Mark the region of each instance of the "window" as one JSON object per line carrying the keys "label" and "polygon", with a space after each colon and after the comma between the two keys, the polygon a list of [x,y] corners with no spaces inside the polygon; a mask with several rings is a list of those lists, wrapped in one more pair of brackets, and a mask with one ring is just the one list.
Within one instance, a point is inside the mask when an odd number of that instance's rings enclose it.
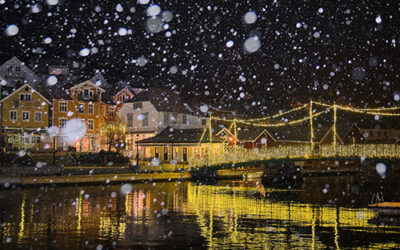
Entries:
{"label": "window", "polygon": [[123,100],[123,96],[121,94],[119,97],[119,100],[122,104]]}
{"label": "window", "polygon": [[22,69],[18,66],[15,68],[16,72],[20,72],[21,70]]}
{"label": "window", "polygon": [[168,148],[166,147],[164,147],[163,151],[164,149],[164,160],[168,160]]}
{"label": "window", "polygon": [[147,112],[142,114],[144,117],[142,121],[142,126],[148,126],[148,114],[150,113]]}
{"label": "window", "polygon": [[133,104],[133,108],[134,110],[138,109],[142,109],[142,102],[136,102]]}
{"label": "window", "polygon": [[59,103],[59,112],[67,112],[68,110],[67,102],[63,102],[65,101]]}
{"label": "window", "polygon": [[59,128],[65,128],[66,123],[67,119],[65,118],[59,118]]}
{"label": "window", "polygon": [[88,112],[89,114],[93,114],[94,112],[94,105],[92,104],[88,104]]}
{"label": "window", "polygon": [[110,117],[114,117],[114,108],[113,107],[109,107],[109,115]]}
{"label": "window", "polygon": [[39,136],[33,136],[31,140],[32,143],[40,143],[41,140]]}
{"label": "window", "polygon": [[206,119],[202,119],[201,123],[203,124],[201,125],[206,125],[207,123]]}
{"label": "window", "polygon": [[183,154],[182,157],[183,161],[186,162],[187,162],[187,148],[183,148],[182,153]]}
{"label": "window", "polygon": [[22,114],[22,120],[25,121],[29,121],[29,116],[30,112],[28,111],[23,111]]}
{"label": "window", "polygon": [[78,108],[79,112],[80,113],[84,113],[84,104],[79,104]]}
{"label": "window", "polygon": [[42,112],[35,112],[35,121],[42,121]]}
{"label": "window", "polygon": [[157,147],[155,147],[155,158],[159,158],[159,148]]}
{"label": "window", "polygon": [[31,101],[32,99],[32,97],[30,93],[29,94],[27,93],[22,93],[24,94],[20,94],[20,101]]}
{"label": "window", "polygon": [[178,114],[174,113],[173,112],[171,119],[172,120],[174,124],[176,124],[178,119]]}
{"label": "window", "polygon": [[187,117],[188,116],[184,115],[182,117],[182,122],[183,124],[187,124]]}
{"label": "window", "polygon": [[88,121],[88,130],[93,130],[94,128],[94,121],[90,119]]}
{"label": "window", "polygon": [[17,111],[11,110],[10,113],[10,120],[14,120],[13,121],[17,120]]}
{"label": "window", "polygon": [[168,113],[164,113],[164,125],[169,125],[169,114]]}
{"label": "window", "polygon": [[133,123],[133,113],[128,113],[127,116],[127,125],[128,127],[132,127]]}
{"label": "window", "polygon": [[8,72],[12,72],[13,67],[12,66],[8,66],[7,70]]}

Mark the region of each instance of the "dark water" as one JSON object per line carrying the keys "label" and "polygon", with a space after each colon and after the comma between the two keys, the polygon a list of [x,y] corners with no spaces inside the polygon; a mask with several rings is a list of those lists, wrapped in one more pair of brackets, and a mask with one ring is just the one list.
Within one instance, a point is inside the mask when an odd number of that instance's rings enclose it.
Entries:
{"label": "dark water", "polygon": [[132,184],[132,192],[125,195],[121,192],[121,185],[97,186],[28,188],[20,190],[0,190],[0,249],[44,249],[48,248],[67,249],[128,249],[155,248],[159,249],[240,248],[288,249],[293,248],[372,248],[383,249],[400,248],[400,216],[384,215],[367,208],[372,192],[383,190],[387,199],[399,199],[398,194],[400,187],[397,178],[367,181],[350,176],[342,177],[308,177],[300,185],[289,189],[277,186],[273,187],[260,181],[225,181],[210,185],[200,185],[190,182],[173,182],[138,184]]}

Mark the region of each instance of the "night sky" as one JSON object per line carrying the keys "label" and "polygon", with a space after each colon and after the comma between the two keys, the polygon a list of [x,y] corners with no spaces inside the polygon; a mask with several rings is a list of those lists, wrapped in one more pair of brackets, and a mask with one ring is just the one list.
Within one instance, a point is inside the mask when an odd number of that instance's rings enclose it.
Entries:
{"label": "night sky", "polygon": [[[184,95],[206,101],[266,112],[298,102],[305,102],[312,98],[364,106],[376,107],[397,105],[400,98],[399,70],[400,66],[399,34],[400,20],[400,1],[349,1],[155,1],[143,4],[147,0],[113,1],[59,1],[58,5],[50,6],[55,0],[40,1],[20,0],[0,0],[0,29],[5,31],[8,25],[16,24],[20,31],[14,36],[7,36],[6,32],[2,33],[0,44],[0,58],[2,63],[15,55],[32,66],[37,61],[66,61],[75,71],[89,78],[97,71],[101,71],[109,82],[128,80],[134,85],[157,85],[181,90]],[[162,7],[157,19],[163,26],[156,26],[162,31],[152,33],[146,24],[150,18],[145,10],[153,3]],[[256,35],[262,46],[251,54],[245,50],[245,40]],[[256,13],[258,19],[253,23],[246,23],[244,16],[249,11]],[[169,22],[161,17],[164,11],[170,11],[174,16]],[[86,56],[84,48],[91,49],[92,53]]]}

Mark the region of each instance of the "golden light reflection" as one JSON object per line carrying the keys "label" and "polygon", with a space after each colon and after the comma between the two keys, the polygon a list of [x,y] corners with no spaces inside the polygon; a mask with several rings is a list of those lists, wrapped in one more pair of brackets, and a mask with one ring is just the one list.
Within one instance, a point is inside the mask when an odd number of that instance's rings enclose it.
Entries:
{"label": "golden light reflection", "polygon": [[[375,232],[380,229],[370,224],[369,220],[377,217],[377,213],[366,208],[360,208],[354,209],[350,208],[329,206],[319,207],[309,204],[285,202],[274,202],[270,200],[255,199],[252,195],[243,195],[244,187],[228,186],[200,186],[189,183],[188,204],[196,213],[201,233],[207,240],[209,247],[237,246],[241,248],[246,248],[248,244],[254,247],[264,247],[270,245],[280,248],[297,247],[303,247],[307,246],[313,249],[318,249],[328,247],[316,237],[318,233],[317,228],[324,227],[331,231],[335,248],[340,249],[339,227],[357,231]],[[287,225],[310,228],[311,236],[287,232]],[[255,223],[248,227],[244,222],[248,219],[260,220],[259,224]],[[223,223],[215,224],[223,213],[224,217],[220,219]],[[253,191],[258,190],[253,187]]]}
{"label": "golden light reflection", "polygon": [[[382,243],[372,240],[364,246],[375,248],[399,248],[400,244],[393,239],[400,234],[400,226],[383,226],[374,224],[379,218],[379,214],[367,208],[351,208],[328,205],[315,205],[300,201],[273,201],[268,198],[271,192],[284,196],[283,192],[293,192],[292,190],[264,188],[259,182],[224,181],[218,185],[198,185],[189,182],[177,183],[138,184],[130,194],[122,195],[119,191],[119,186],[109,187],[105,190],[99,187],[86,187],[83,194],[80,188],[64,188],[75,191],[68,198],[55,196],[54,199],[41,199],[36,202],[37,191],[29,190],[18,197],[12,207],[17,209],[7,211],[9,215],[1,222],[0,235],[0,248],[10,240],[20,248],[35,242],[48,242],[56,244],[85,247],[85,241],[100,240],[120,242],[135,242],[136,238],[156,234],[155,238],[165,235],[165,230],[156,231],[160,227],[168,226],[175,230],[174,224],[161,224],[167,217],[181,224],[191,224],[202,237],[208,247],[213,249],[228,248],[273,248],[280,249],[301,248],[322,249],[331,247],[339,249],[347,245],[349,240],[344,234],[349,234],[354,238],[390,234],[385,239],[392,242]],[[163,208],[174,213],[161,219],[159,215]],[[152,227],[155,231],[143,233],[140,229]]]}
{"label": "golden light reflection", "polygon": [[18,238],[18,242],[19,242],[24,238],[25,222],[25,212],[26,194],[24,193],[23,195],[21,207],[20,212],[21,219],[20,220],[19,227]]}

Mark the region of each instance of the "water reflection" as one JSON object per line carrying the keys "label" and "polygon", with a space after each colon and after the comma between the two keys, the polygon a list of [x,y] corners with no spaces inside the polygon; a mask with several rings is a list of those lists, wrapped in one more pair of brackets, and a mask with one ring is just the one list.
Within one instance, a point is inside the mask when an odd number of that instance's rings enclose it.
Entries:
{"label": "water reflection", "polygon": [[[226,181],[211,185],[197,185],[190,182],[133,184],[133,191],[125,196],[120,191],[120,185],[104,186],[58,187],[54,188],[48,187],[0,191],[0,210],[1,214],[0,249],[21,248],[58,248],[62,249],[108,247],[121,249],[154,247],[173,248],[194,246],[196,248],[288,248],[296,247],[307,248],[342,248],[353,247],[396,248],[400,247],[398,217],[383,218],[380,214],[367,208],[369,193],[365,188],[365,182],[360,182],[353,177],[315,177],[305,179],[301,187],[295,190],[278,189],[265,186],[259,181],[246,182],[240,181]],[[392,186],[392,193],[398,190],[397,186]]]}

